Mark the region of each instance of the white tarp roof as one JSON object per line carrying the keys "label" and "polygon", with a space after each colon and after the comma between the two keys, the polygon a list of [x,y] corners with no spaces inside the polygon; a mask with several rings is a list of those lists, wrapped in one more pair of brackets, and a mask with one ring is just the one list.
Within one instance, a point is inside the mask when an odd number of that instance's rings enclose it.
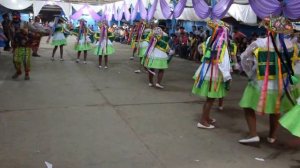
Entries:
{"label": "white tarp roof", "polygon": [[[233,3],[228,12],[227,16],[230,16],[234,18],[238,21],[242,21],[246,24],[257,24],[257,18],[254,12],[248,3],[248,0],[234,0],[234,5]],[[17,0],[0,0],[0,4],[7,8],[15,10],[20,10],[25,9],[33,5],[34,15],[37,15],[41,9],[47,2],[45,1],[39,1]],[[199,21],[201,20],[196,14],[192,6],[192,0],[188,0],[186,6],[189,7],[185,8],[181,16],[176,19],[195,21]],[[105,5],[109,10],[113,10],[113,4],[117,8],[122,6],[125,1],[129,8],[130,4],[136,5],[137,0],[124,0],[124,1],[120,1],[113,3],[102,5],[89,5],[97,12],[104,8]],[[74,4],[59,2],[55,5],[59,5],[64,11],[67,16],[70,16],[72,13],[71,6],[76,10],[80,9],[84,4]],[[160,3],[157,4],[157,9],[154,15],[155,19],[165,19],[162,14],[160,6]],[[155,0],[142,0],[146,8],[149,3],[153,3]],[[170,0],[165,1],[170,2]]]}

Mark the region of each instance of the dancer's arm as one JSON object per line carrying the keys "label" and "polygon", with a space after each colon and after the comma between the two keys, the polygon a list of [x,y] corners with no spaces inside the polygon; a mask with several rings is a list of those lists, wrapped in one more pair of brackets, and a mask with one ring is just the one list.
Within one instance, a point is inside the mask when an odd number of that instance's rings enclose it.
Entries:
{"label": "dancer's arm", "polygon": [[253,56],[253,51],[258,47],[257,43],[255,41],[251,43],[247,48],[241,55],[241,65],[244,71],[250,79],[254,79],[253,78],[256,74],[255,75],[256,69],[256,60],[254,54]]}

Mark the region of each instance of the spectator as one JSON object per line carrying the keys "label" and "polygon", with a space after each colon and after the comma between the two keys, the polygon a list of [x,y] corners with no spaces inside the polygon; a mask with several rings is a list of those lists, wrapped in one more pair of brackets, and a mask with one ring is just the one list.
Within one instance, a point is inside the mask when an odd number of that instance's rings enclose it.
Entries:
{"label": "spectator", "polygon": [[4,34],[7,38],[7,41],[5,43],[6,46],[4,48],[5,51],[10,51],[11,47],[10,48],[11,32],[10,28],[11,22],[11,20],[9,20],[9,17],[7,13],[2,15],[3,19],[2,23]]}
{"label": "spectator", "polygon": [[254,41],[256,41],[258,37],[258,34],[255,32],[253,32],[251,36],[251,42]]}
{"label": "spectator", "polygon": [[188,54],[188,37],[182,26],[180,29],[179,44],[180,47],[179,52],[179,56],[182,58],[187,58]]}
{"label": "spectator", "polygon": [[246,38],[246,35],[239,31],[238,27],[234,27],[233,33],[234,31],[233,38],[234,42],[237,42],[235,43],[240,42],[245,38]]}
{"label": "spectator", "polygon": [[194,34],[191,35],[190,50],[190,58],[191,60],[195,60],[196,58],[196,56],[198,52],[197,53],[197,48],[198,40],[196,35]]}
{"label": "spectator", "polygon": [[198,35],[200,33],[197,29],[196,26],[192,26],[192,30],[193,34]]}
{"label": "spectator", "polygon": [[193,32],[194,34],[198,36],[199,34],[200,36],[201,31],[200,33],[200,28],[199,28],[194,31]]}
{"label": "spectator", "polygon": [[203,40],[206,41],[209,36],[210,38],[210,31],[208,30],[205,31],[205,36],[202,36]]}

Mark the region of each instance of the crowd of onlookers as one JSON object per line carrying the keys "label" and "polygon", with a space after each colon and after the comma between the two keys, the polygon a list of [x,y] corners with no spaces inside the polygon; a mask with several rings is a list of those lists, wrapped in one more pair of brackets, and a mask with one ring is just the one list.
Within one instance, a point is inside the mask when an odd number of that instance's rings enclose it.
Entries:
{"label": "crowd of onlookers", "polygon": [[[203,26],[192,26],[192,32],[186,32],[184,27],[179,27],[179,25],[174,33],[169,34],[170,39],[169,42],[170,50],[169,54],[175,55],[185,59],[192,60],[197,62],[201,61],[202,56],[203,54],[201,44],[206,41],[209,36],[210,38],[211,32]],[[264,37],[266,34],[261,34],[259,35],[254,31],[251,36],[247,36],[243,33],[236,27],[234,27],[232,33],[229,35],[230,43],[234,43],[237,47],[237,57],[244,51],[251,42],[255,40],[259,37]],[[133,26],[125,23],[121,26],[117,26],[116,24],[111,25],[110,29],[113,29],[115,36],[115,41],[125,44],[130,44],[130,33]],[[91,27],[92,31],[94,29]],[[164,31],[168,32],[167,30]]]}
{"label": "crowd of onlookers", "polygon": [[[206,29],[202,26],[199,27],[193,26],[192,29],[194,31],[187,33],[183,27],[179,27],[176,31],[176,32],[170,35],[171,37],[169,44],[171,48],[173,54],[177,55],[182,58],[197,61],[197,62],[201,60],[203,54],[201,44],[206,41],[209,36],[210,38],[210,31]],[[234,27],[234,28],[231,35],[229,35],[230,42],[235,44],[237,47],[237,56],[239,56],[247,47],[251,42],[255,40],[259,37],[261,37],[265,36],[264,34],[258,35],[258,34],[254,32],[249,38],[236,27]]]}

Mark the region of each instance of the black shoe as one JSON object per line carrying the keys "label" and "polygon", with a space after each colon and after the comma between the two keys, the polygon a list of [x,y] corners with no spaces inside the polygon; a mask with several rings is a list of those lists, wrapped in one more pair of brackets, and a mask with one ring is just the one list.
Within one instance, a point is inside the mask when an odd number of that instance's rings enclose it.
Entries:
{"label": "black shoe", "polygon": [[36,54],[32,54],[33,57],[42,57],[40,55]]}
{"label": "black shoe", "polygon": [[12,79],[14,79],[19,78],[17,77],[21,74],[15,73],[12,77]]}
{"label": "black shoe", "polygon": [[26,75],[24,79],[26,80],[30,80],[30,78],[27,74],[27,77]]}
{"label": "black shoe", "polygon": [[4,51],[10,51],[10,48],[4,48]]}

